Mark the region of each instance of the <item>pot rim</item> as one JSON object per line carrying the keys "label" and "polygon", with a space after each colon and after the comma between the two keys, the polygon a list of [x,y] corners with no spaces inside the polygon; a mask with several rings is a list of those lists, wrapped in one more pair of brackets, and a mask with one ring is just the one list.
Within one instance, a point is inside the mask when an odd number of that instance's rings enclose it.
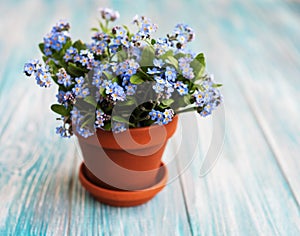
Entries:
{"label": "pot rim", "polygon": [[[155,129],[163,127],[167,127],[171,126],[173,122],[177,122],[178,118],[178,115],[175,115],[172,120],[172,121],[165,125],[159,125],[157,124],[149,126],[140,127],[130,128],[125,131],[124,132],[144,132],[149,129]],[[113,133],[112,131],[108,131],[101,129],[97,128],[96,131],[98,131],[106,133]],[[119,132],[121,133],[114,133],[114,135],[119,135],[123,133],[123,132]]]}

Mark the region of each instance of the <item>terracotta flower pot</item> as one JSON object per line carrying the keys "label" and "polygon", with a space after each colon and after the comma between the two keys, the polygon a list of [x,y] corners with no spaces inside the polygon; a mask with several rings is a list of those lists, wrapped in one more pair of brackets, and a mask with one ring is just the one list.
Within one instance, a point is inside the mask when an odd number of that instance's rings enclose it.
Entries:
{"label": "terracotta flower pot", "polygon": [[[178,118],[176,115],[171,123],[163,126],[155,125],[148,127],[136,128],[130,129],[124,132],[116,134],[98,129],[95,135],[85,139],[79,136],[78,139],[84,159],[84,163],[87,168],[82,173],[87,181],[94,185],[108,190],[129,191],[144,191],[158,184],[161,178],[158,178],[159,173],[165,173],[166,176],[168,171],[161,171],[166,168],[162,163],[161,159],[168,140],[174,133],[177,126]],[[87,189],[90,193],[92,189]],[[84,187],[89,188],[86,184]],[[97,200],[102,199],[98,197]]]}

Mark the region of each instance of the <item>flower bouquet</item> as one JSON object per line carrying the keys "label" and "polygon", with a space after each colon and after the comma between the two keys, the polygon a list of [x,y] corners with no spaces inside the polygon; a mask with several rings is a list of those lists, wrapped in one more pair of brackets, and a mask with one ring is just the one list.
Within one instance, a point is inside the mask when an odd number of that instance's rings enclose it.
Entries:
{"label": "flower bouquet", "polygon": [[[179,113],[191,111],[195,111],[204,117],[211,114],[214,109],[222,102],[222,96],[218,88],[220,84],[214,83],[212,76],[205,74],[205,58],[203,53],[196,54],[187,48],[188,43],[194,40],[195,36],[193,29],[184,24],[177,24],[171,33],[162,38],[155,38],[151,35],[159,29],[151,20],[143,16],[136,16],[133,20],[136,30],[131,30],[125,25],[110,26],[119,16],[118,12],[103,7],[100,12],[99,28],[91,28],[94,32],[91,43],[85,43],[80,40],[73,41],[69,33],[70,25],[67,21],[59,21],[45,37],[39,47],[43,55],[43,63],[38,60],[32,60],[25,64],[24,71],[26,75],[34,77],[38,85],[42,87],[49,87],[54,83],[58,86],[57,104],[52,104],[51,109],[58,114],[62,125],[56,128],[56,132],[63,137],[77,136],[84,158],[84,164],[81,168],[81,181],[87,189],[89,184],[104,191],[124,191],[129,194],[143,192],[156,186],[157,192],[164,186],[167,173],[166,168],[160,160],[167,141],[176,130],[177,118]],[[134,175],[127,178],[122,177],[122,185],[107,183],[113,177],[110,173],[118,171],[108,163],[104,164],[100,159],[108,159],[124,169],[132,171],[152,172],[147,174],[146,183],[134,183],[133,187],[127,181],[143,179]],[[141,197],[137,197],[136,201],[128,203],[129,199],[135,198],[131,195],[127,200],[114,199],[107,202],[103,192],[101,196],[93,190],[88,189],[98,200],[114,205],[136,205],[141,203]],[[139,160],[151,159],[155,158],[155,163],[142,165]],[[125,164],[124,159],[133,160],[134,164]],[[133,146],[135,142],[139,147]]]}

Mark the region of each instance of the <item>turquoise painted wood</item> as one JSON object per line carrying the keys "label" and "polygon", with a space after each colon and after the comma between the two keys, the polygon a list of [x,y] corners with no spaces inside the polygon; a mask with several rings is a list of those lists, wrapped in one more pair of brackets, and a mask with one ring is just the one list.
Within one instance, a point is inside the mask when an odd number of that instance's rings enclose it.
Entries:
{"label": "turquoise painted wood", "polygon": [[[63,1],[13,0],[15,1],[0,1],[0,182],[0,235],[289,235],[300,235],[300,162],[299,158],[300,148],[300,93],[300,30],[300,1],[259,0],[247,1],[228,0],[204,1],[166,1],[92,1],[71,0]],[[181,115],[178,132],[170,142],[164,156],[165,162],[173,163],[170,173],[170,184],[148,204],[133,208],[114,208],[96,202],[80,185],[77,176],[80,159],[73,139],[63,140],[55,135],[56,120],[48,105],[55,101],[55,89],[37,89],[33,80],[29,80],[21,74],[24,61],[39,56],[37,45],[43,36],[58,19],[66,18],[71,22],[73,38],[89,39],[89,28],[96,24],[97,7],[108,6],[119,10],[123,21],[129,23],[134,14],[144,14],[156,21],[160,27],[158,35],[170,30],[178,22],[186,22],[196,30],[197,37],[192,49],[204,52],[207,56],[208,71],[214,73],[216,80],[223,83],[225,119],[202,119],[194,114]],[[200,169],[212,142],[216,141],[212,131],[218,127],[225,127],[225,138],[221,154],[212,169],[207,175],[200,177]],[[214,118],[223,116],[220,109]]]}

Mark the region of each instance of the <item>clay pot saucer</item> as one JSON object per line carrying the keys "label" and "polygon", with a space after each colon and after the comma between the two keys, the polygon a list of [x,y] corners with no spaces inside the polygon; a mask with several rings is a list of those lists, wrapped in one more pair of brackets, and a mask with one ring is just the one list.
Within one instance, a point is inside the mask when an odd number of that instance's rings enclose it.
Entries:
{"label": "clay pot saucer", "polygon": [[136,206],[145,203],[151,199],[159,192],[164,188],[167,182],[168,172],[166,167],[162,161],[161,163],[161,167],[159,172],[157,178],[156,184],[148,188],[140,190],[132,191],[117,190],[107,189],[96,185],[90,181],[86,177],[87,168],[82,162],[79,172],[79,178],[82,185],[94,198],[100,202],[113,206],[125,207]]}

